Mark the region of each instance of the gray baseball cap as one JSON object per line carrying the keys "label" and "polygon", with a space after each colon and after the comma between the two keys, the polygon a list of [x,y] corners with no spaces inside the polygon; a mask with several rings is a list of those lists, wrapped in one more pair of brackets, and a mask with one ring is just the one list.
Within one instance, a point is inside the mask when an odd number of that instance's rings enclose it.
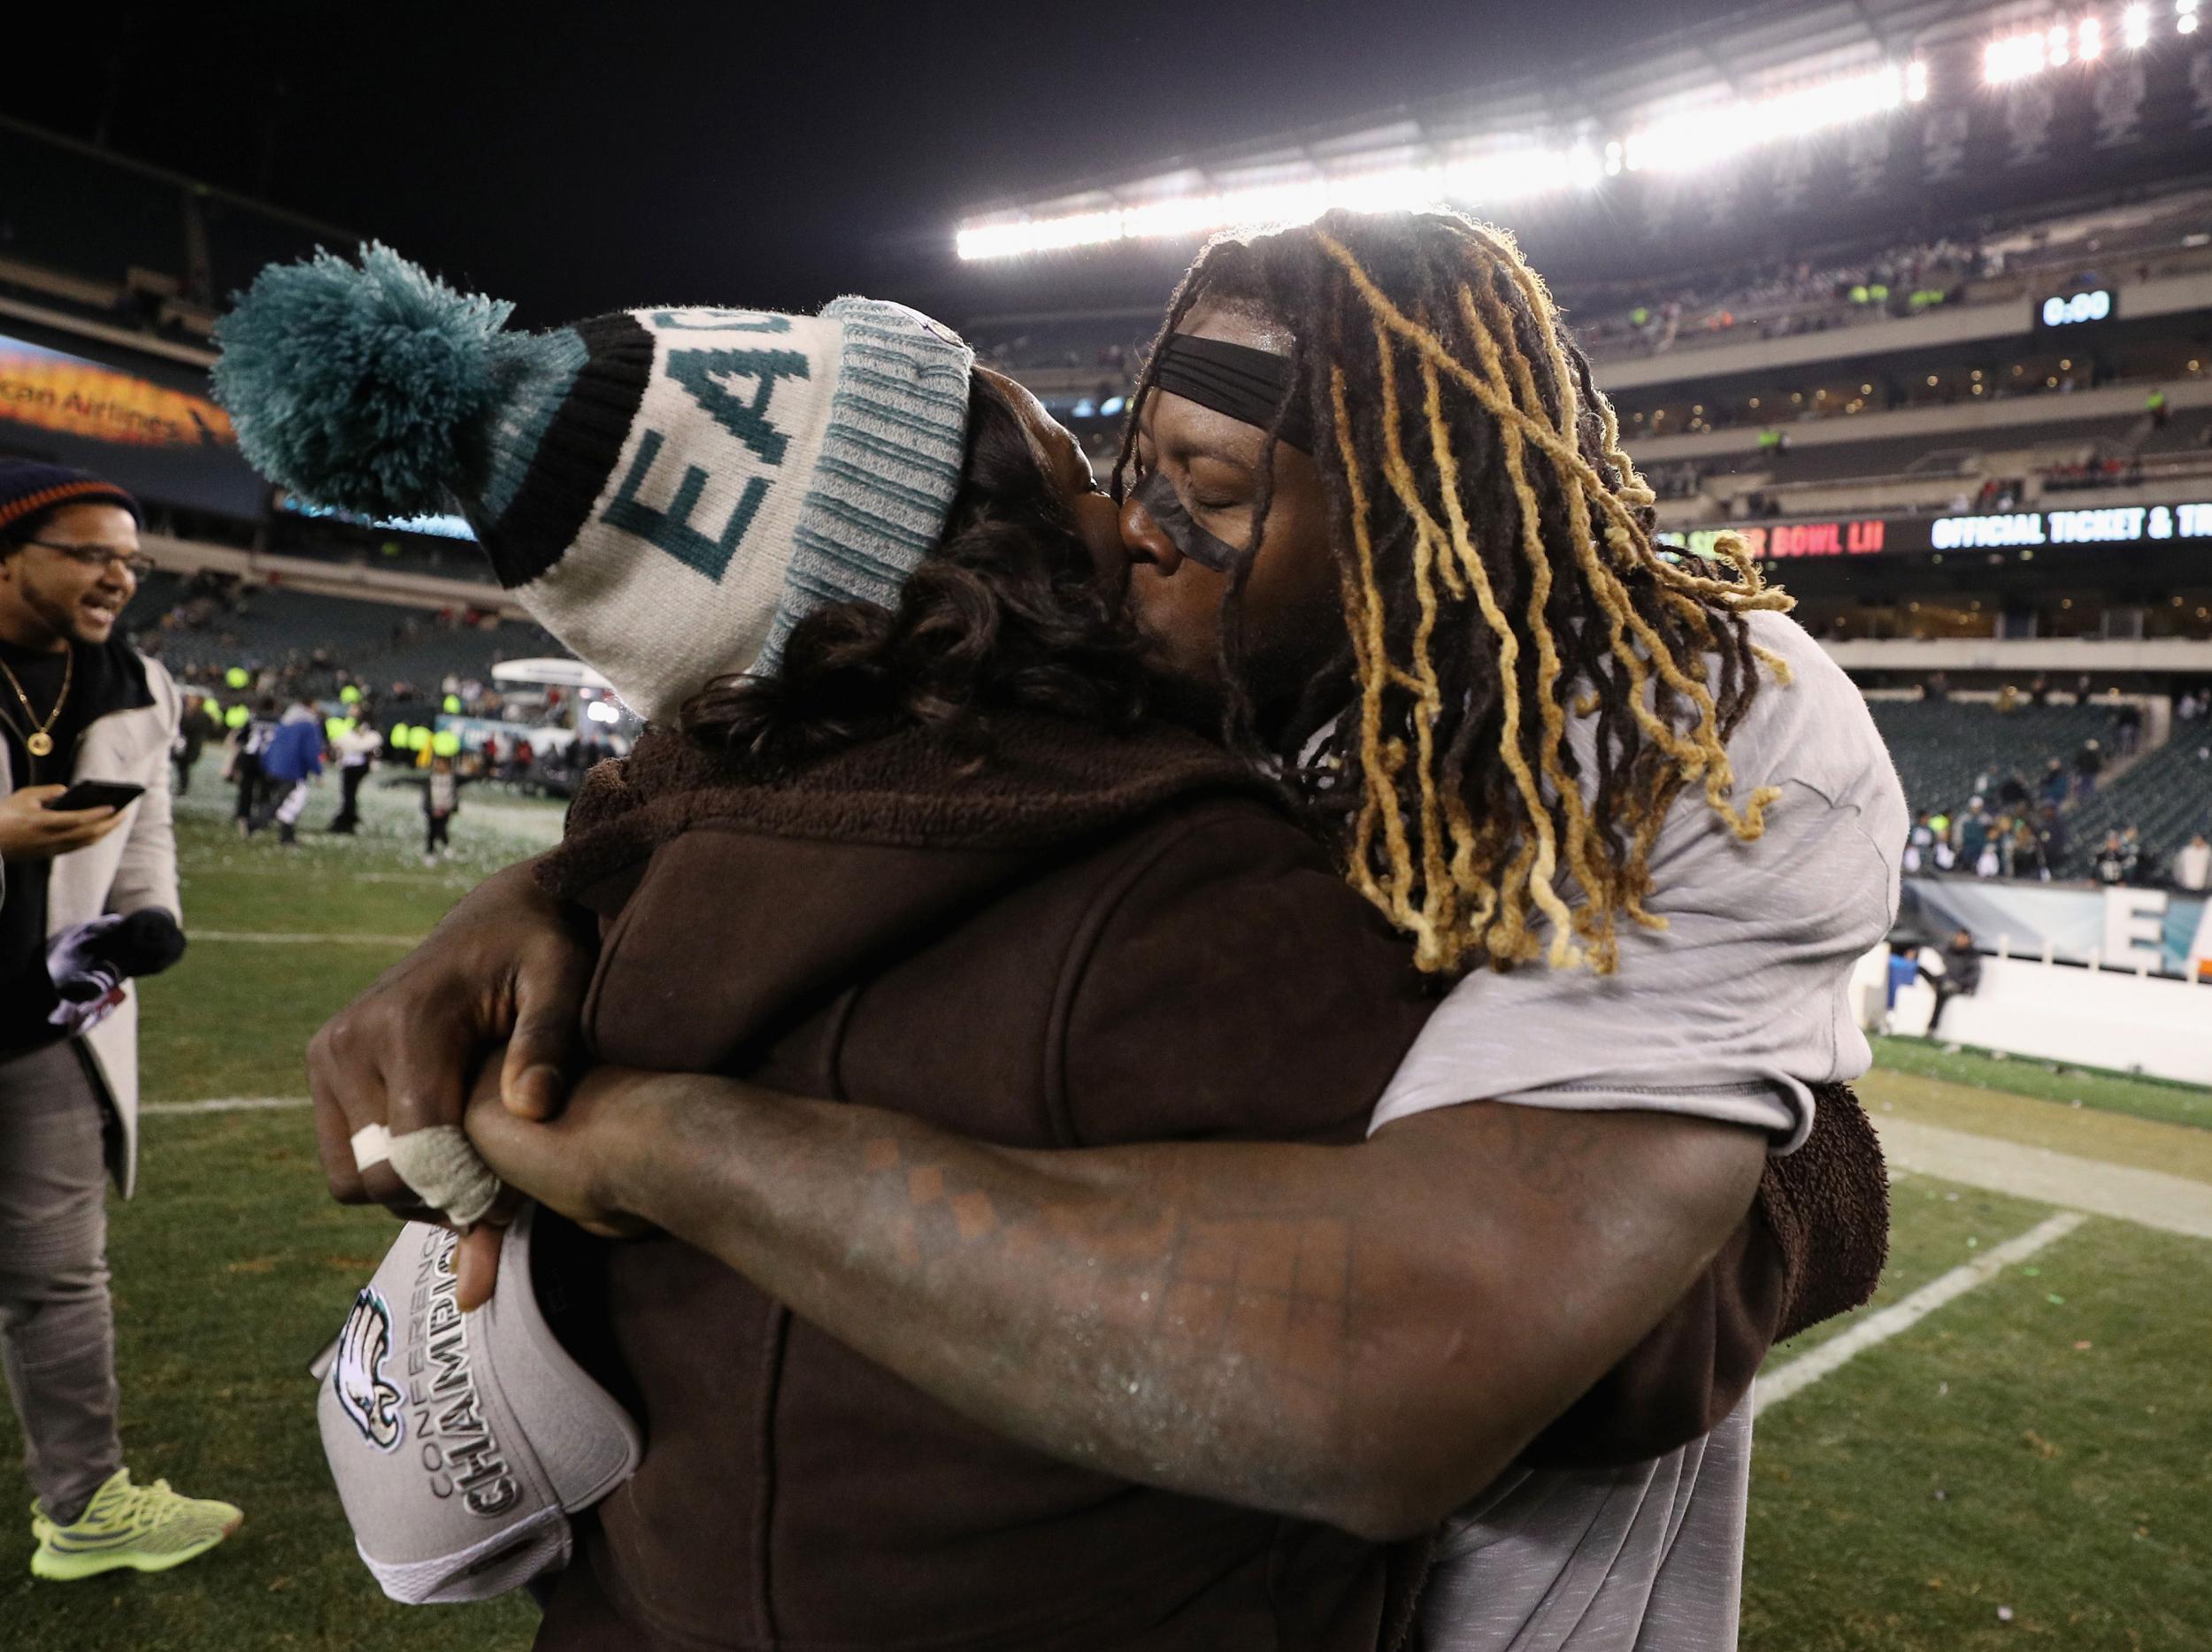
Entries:
{"label": "gray baseball cap", "polygon": [[409,1604],[487,1600],[566,1565],[572,1550],[569,1516],[601,1500],[634,1472],[642,1451],[639,1431],[623,1407],[562,1347],[534,1289],[530,1248],[536,1211],[528,1206],[505,1233],[492,1301],[465,1316],[456,1303],[455,1233],[440,1226],[411,1222],[354,1303],[329,1358],[317,1407],[323,1445],[360,1554],[388,1597]]}

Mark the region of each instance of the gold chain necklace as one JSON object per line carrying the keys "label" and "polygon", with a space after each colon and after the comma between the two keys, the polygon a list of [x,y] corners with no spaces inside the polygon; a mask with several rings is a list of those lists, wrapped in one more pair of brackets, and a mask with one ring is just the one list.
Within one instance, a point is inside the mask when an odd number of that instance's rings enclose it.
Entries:
{"label": "gold chain necklace", "polygon": [[4,661],[0,661],[0,673],[4,673],[22,705],[26,718],[32,726],[29,733],[22,736],[27,753],[34,758],[44,758],[54,750],[54,742],[50,731],[58,720],[67,700],[73,675],[73,649],[65,649],[65,674],[59,693],[49,715],[41,722],[20,681]]}

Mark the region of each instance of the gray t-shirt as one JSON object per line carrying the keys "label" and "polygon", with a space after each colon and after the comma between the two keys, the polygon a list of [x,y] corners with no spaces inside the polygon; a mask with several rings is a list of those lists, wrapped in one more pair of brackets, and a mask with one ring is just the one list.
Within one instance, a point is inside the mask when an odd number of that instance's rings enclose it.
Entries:
{"label": "gray t-shirt", "polygon": [[[1462,980],[1432,1018],[1375,1111],[1372,1128],[1429,1109],[1482,1099],[1568,1109],[1669,1110],[1743,1124],[1771,1132],[1777,1152],[1794,1149],[1811,1127],[1810,1085],[1859,1077],[1872,1058],[1847,1001],[1852,964],[1883,939],[1895,913],[1909,816],[1893,765],[1860,694],[1814,641],[1786,617],[1750,616],[1752,638],[1790,665],[1793,685],[1765,684],[1729,744],[1740,800],[1758,786],[1780,788],[1761,838],[1739,841],[1692,787],[1678,798],[1653,849],[1650,910],[1670,920],[1663,932],[1624,925],[1617,974],[1530,967]],[[1750,1442],[1747,1404],[1704,1439],[1655,1462],[1604,1472],[1514,1471],[1448,1523],[1421,1614],[1425,1644],[1438,1652],[1714,1652],[1735,1644]],[[1593,731],[1586,721],[1569,729],[1587,774]]]}

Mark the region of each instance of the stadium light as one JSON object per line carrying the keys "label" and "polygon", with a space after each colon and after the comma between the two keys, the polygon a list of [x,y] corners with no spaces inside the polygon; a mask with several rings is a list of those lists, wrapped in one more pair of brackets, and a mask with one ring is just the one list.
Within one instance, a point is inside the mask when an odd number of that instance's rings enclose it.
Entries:
{"label": "stadium light", "polygon": [[2122,16],[2123,35],[2125,45],[2131,49],[2139,49],[2147,45],[2149,38],[2150,26],[2149,6],[2146,4],[2133,4],[2125,7]]}
{"label": "stadium light", "polygon": [[957,256],[967,261],[1121,241],[1193,234],[1243,223],[1303,223],[1337,208],[1363,212],[1432,209],[1451,204],[1494,205],[1538,194],[1597,186],[1607,173],[1604,162],[1585,144],[1562,150],[1534,146],[1508,149],[1439,166],[1384,168],[1325,178],[1179,196],[1112,210],[962,228],[956,237]]}
{"label": "stadium light", "polygon": [[[2087,16],[2071,24],[2062,22],[1988,42],[1984,53],[1984,79],[1990,86],[2003,86],[2077,60],[2088,64],[2101,58],[2103,42],[2101,21]],[[2124,34],[2130,46],[2140,46],[2148,39],[2147,12],[2136,6],[2124,15]],[[2198,0],[2177,0],[2177,5],[2193,8]]]}
{"label": "stadium light", "polygon": [[1728,159],[1764,142],[1808,135],[1831,127],[1886,114],[1905,102],[1925,98],[1927,81],[1925,65],[1916,60],[1902,68],[1893,63],[1878,69],[1796,88],[1711,111],[1671,118],[1632,133],[1624,143],[1624,165],[1630,171],[1686,172]]}
{"label": "stadium light", "polygon": [[2045,66],[2045,37],[2038,32],[1991,41],[1985,50],[1984,78],[1990,86],[2001,86],[2040,72]]}
{"label": "stadium light", "polygon": [[1428,166],[1389,167],[1283,183],[1217,189],[1105,209],[964,226],[956,234],[956,255],[964,262],[1131,240],[1194,235],[1242,224],[1305,222],[1337,207],[1359,211],[1432,209],[1453,205],[1494,207],[1539,196],[1594,189],[1623,171],[1686,172],[1723,162],[1755,147],[1881,115],[1926,98],[1930,81],[1925,64],[1916,59],[1788,89],[1659,121],[1594,148],[1581,140],[1563,148],[1536,142],[1511,143]]}
{"label": "stadium light", "polygon": [[2193,34],[2199,27],[2199,0],[2176,0],[2176,29],[2177,34],[2186,35]]}

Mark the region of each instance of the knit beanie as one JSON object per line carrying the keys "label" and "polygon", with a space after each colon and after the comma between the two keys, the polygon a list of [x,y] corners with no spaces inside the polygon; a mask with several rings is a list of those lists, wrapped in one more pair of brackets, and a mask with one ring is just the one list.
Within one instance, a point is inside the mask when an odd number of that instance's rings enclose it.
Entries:
{"label": "knit beanie", "polygon": [[534,334],[503,330],[512,305],[454,289],[381,245],[363,248],[358,268],[331,255],[263,271],[218,328],[214,391],[233,419],[243,454],[268,478],[316,503],[391,518],[457,509],[471,521],[501,584],[649,721],[670,721],[686,700],[718,675],[773,670],[792,626],[818,603],[856,598],[887,604],[940,538],[963,468],[972,349],[931,319],[896,304],[844,296],[813,316],[697,307],[635,309]]}
{"label": "knit beanie", "polygon": [[32,459],[0,457],[0,538],[7,537],[10,529],[54,509],[74,503],[106,503],[118,505],[142,522],[142,511],[132,495],[120,487],[80,470]]}

